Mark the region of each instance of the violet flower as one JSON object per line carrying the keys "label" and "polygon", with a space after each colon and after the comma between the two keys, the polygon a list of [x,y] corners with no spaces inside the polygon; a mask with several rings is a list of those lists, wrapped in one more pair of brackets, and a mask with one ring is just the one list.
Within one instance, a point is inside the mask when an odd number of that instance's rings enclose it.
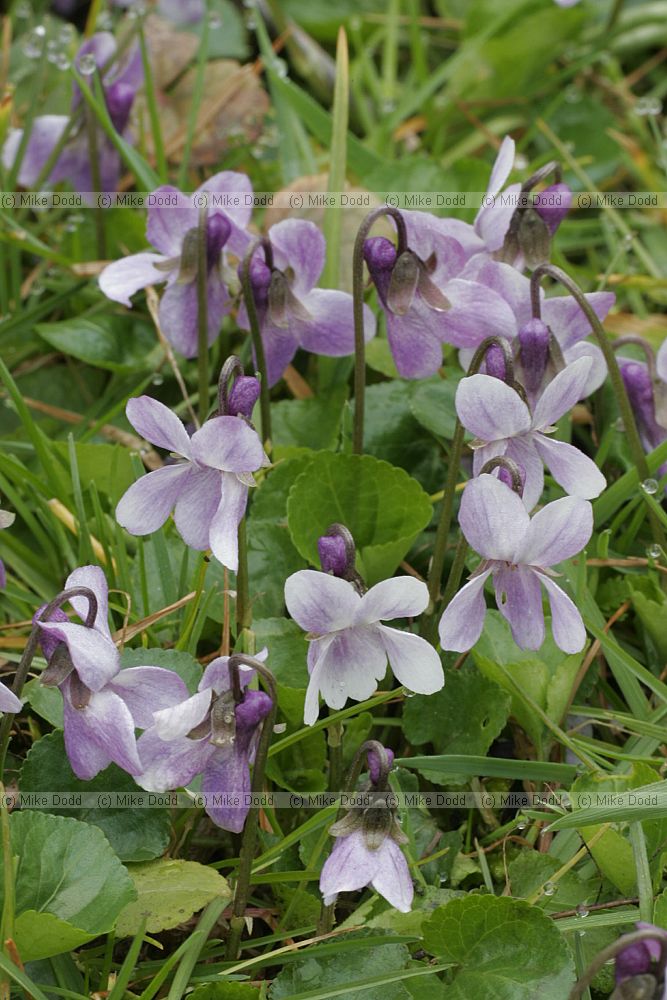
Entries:
{"label": "violet flower", "polygon": [[89,780],[113,762],[131,774],[139,774],[142,769],[135,737],[135,727],[145,728],[153,724],[153,712],[182,701],[188,695],[185,685],[175,672],[154,666],[144,666],[121,669],[118,651],[113,641],[108,622],[108,585],[103,572],[98,566],[84,566],[70,573],[64,589],[83,587],[91,591],[96,600],[96,613],[91,625],[84,624],[91,611],[86,596],[72,596],[70,603],[83,623],[72,621],[60,610],[48,621],[39,619],[40,609],[35,616],[41,635],[41,642],[48,664],[40,679],[43,684],[60,687],[64,705],[64,737],[67,754],[74,773],[83,780]]}
{"label": "violet flower", "polygon": [[318,693],[331,708],[341,709],[348,698],[359,701],[369,698],[386,672],[387,660],[399,682],[417,693],[430,694],[443,687],[444,677],[440,659],[434,648],[420,636],[383,625],[381,621],[418,615],[427,608],[429,591],[424,583],[408,576],[382,581],[362,595],[351,581],[312,570],[302,570],[291,575],[285,583],[285,600],[290,615],[309,634],[308,667],[310,678],[306,694],[304,720],[310,726],[318,719]]}
{"label": "violet flower", "polygon": [[[618,361],[621,374],[635,417],[642,445],[647,452],[652,451],[667,438],[667,428],[657,419],[655,389],[648,367],[644,362],[619,356]],[[659,377],[664,381],[665,358],[660,363],[660,352],[656,360]]]}
{"label": "violet flower", "polygon": [[[150,791],[162,792],[187,785],[198,774],[202,773],[202,793],[207,797],[206,812],[217,825],[226,830],[241,833],[249,807],[245,799],[250,790],[250,767],[254,760],[262,723],[273,707],[269,694],[246,687],[255,675],[255,670],[246,666],[238,667],[242,694],[235,704],[229,667],[229,657],[223,656],[214,660],[207,666],[196,693],[181,704],[155,713],[153,726],[139,738],[138,747],[143,766],[142,773],[136,779],[140,786]],[[239,798],[240,807],[216,803],[216,796],[224,795]],[[267,653],[265,649],[257,658],[264,661]]]}
{"label": "violet flower", "polygon": [[[269,228],[263,254],[259,247],[250,264],[250,280],[255,302],[266,359],[268,384],[273,385],[279,380],[299,348],[321,355],[335,357],[354,353],[354,331],[352,297],[343,291],[315,288],[324,266],[326,249],[324,236],[313,222],[300,219],[286,219]],[[375,319],[371,310],[364,306],[365,340],[371,339],[375,332]],[[241,329],[250,330],[246,308],[242,302],[236,319]]]}
{"label": "violet flower", "polygon": [[[617,987],[629,981],[637,987],[643,987],[643,991],[636,994],[653,1000],[667,1000],[667,981],[664,964],[667,953],[667,931],[647,922],[640,922],[635,923],[636,931],[655,931],[655,938],[632,943],[617,953],[615,960],[615,980]],[[634,994],[625,992],[618,996],[633,996]]]}
{"label": "violet flower", "polygon": [[190,197],[167,185],[158,188],[151,197],[155,199],[148,209],[146,234],[149,241],[158,252],[141,252],[111,263],[99,275],[99,286],[106,297],[130,307],[132,295],[140,289],[165,281],[167,286],[160,300],[159,317],[163,332],[174,348],[188,359],[198,355],[198,311],[197,290],[199,205],[202,193],[240,196],[241,205],[209,209],[206,222],[207,304],[208,339],[210,345],[219,334],[222,320],[231,307],[231,299],[222,275],[227,251],[238,256],[244,252],[249,239],[245,229],[250,220],[251,210],[244,196],[253,191],[246,175],[224,170],[210,178]]}
{"label": "violet flower", "polygon": [[212,417],[190,437],[180,420],[163,404],[147,396],[128,400],[126,411],[130,423],[145,440],[178,456],[180,461],[148,473],[128,488],[116,507],[116,519],[133,535],[151,534],[163,525],[173,510],[176,528],[187,545],[196,550],[211,549],[214,555],[224,566],[235,572],[238,567],[238,526],[245,512],[249,486],[255,485],[252,474],[268,462],[258,435],[242,416],[226,415]]}
{"label": "violet flower", "polygon": [[546,590],[551,609],[553,637],[557,645],[566,653],[579,652],[585,644],[586,634],[582,618],[576,606],[554,581],[552,567],[580,552],[591,536],[593,524],[591,503],[577,497],[566,497],[549,503],[531,518],[521,498],[503,482],[488,473],[468,482],[464,490],[460,507],[459,520],[464,536],[474,550],[482,556],[482,561],[469,580],[445,609],[439,624],[439,634],[443,649],[463,652],[475,645],[482,632],[486,610],[484,588],[487,578],[493,578],[498,609],[510,624],[514,641],[523,649],[539,649],[544,640],[545,632],[541,587]]}
{"label": "violet flower", "polygon": [[[10,527],[15,522],[15,514],[11,512],[0,509],[0,530]],[[3,561],[0,558],[0,590],[6,586],[6,573]]]}
{"label": "violet flower", "polygon": [[541,498],[544,484],[543,463],[548,467],[557,483],[569,494],[586,499],[597,497],[606,486],[605,478],[592,460],[577,448],[548,436],[555,429],[553,425],[581,398],[592,364],[592,359],[583,357],[564,368],[546,388],[532,412],[516,390],[497,378],[487,374],[477,374],[460,380],[456,395],[456,410],[461,423],[476,439],[472,445],[474,450],[473,471],[477,476],[483,466],[494,457],[503,456],[513,460],[524,472],[523,502],[529,512]]}
{"label": "violet flower", "polygon": [[[157,13],[179,26],[184,26],[198,23],[204,16],[206,9],[205,0],[158,0],[157,7]],[[111,0],[113,6],[129,9],[138,5],[137,0]]]}
{"label": "violet flower", "polygon": [[[85,41],[79,49],[75,58],[75,65],[80,69],[82,58],[92,56],[100,72],[106,107],[115,130],[127,140],[132,140],[127,128],[134,99],[143,81],[143,68],[139,44],[133,45],[127,54],[118,60],[113,60],[118,47],[114,38],[109,32],[100,32]],[[33,188],[70,120],[70,116],[49,114],[35,117],[19,171],[18,180],[23,187]],[[70,181],[76,191],[89,192],[94,190],[87,130],[82,115],[68,137],[45,183],[52,185],[64,180]],[[120,155],[102,129],[97,128],[97,147],[100,184],[103,191],[116,191],[121,171]],[[11,129],[2,151],[2,162],[9,170],[16,159],[23,135],[22,130]],[[80,109],[82,98],[79,86],[74,83],[71,110],[72,115]]]}

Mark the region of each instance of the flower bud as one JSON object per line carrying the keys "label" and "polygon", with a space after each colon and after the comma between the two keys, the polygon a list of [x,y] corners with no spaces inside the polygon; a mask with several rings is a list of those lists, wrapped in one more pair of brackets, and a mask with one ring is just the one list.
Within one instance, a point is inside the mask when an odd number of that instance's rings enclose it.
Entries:
{"label": "flower bud", "polygon": [[549,261],[551,245],[551,235],[547,224],[535,208],[531,207],[521,210],[516,236],[518,247],[524,258],[526,265],[531,269]]}
{"label": "flower bud", "polygon": [[533,318],[521,327],[518,334],[519,344],[519,357],[523,372],[523,383],[528,393],[532,395],[537,392],[543,380],[548,361],[550,334],[548,326],[541,319]]}
{"label": "flower bud", "polygon": [[372,280],[376,287],[381,300],[385,306],[393,269],[397,256],[396,248],[392,242],[384,237],[373,237],[364,242],[364,257]]}
{"label": "flower bud", "polygon": [[485,360],[486,374],[505,382],[507,376],[507,369],[504,352],[497,344],[492,344],[485,353]]}
{"label": "flower bud", "polygon": [[348,570],[348,554],[345,540],[339,535],[323,535],[318,540],[318,550],[322,571],[344,579]]}
{"label": "flower bud", "polygon": [[105,88],[105,99],[110,118],[117,132],[121,133],[125,131],[128,123],[131,109],[136,93],[136,88],[119,80]]}
{"label": "flower bud", "polygon": [[[62,640],[46,630],[40,630],[40,643],[44,656],[48,663],[58,647],[62,644]],[[67,615],[61,608],[56,608],[51,612],[48,621],[66,622],[70,621]],[[47,605],[43,604],[36,611],[32,619],[34,624],[38,623],[43,612]]]}
{"label": "flower bud", "polygon": [[386,775],[393,765],[394,755],[392,750],[385,747],[384,750],[387,758],[386,765],[377,751],[373,750],[368,751],[367,758],[370,777],[373,785],[377,785],[381,780],[386,780]]}
{"label": "flower bud", "polygon": [[534,202],[535,209],[547,226],[549,232],[552,236],[571,208],[572,200],[572,191],[566,183],[557,183],[546,188],[541,192],[535,195]]}
{"label": "flower bud", "polygon": [[242,375],[236,379],[229,394],[227,409],[228,414],[234,416],[243,416],[250,419],[254,407],[260,394],[260,381],[253,376]]}
{"label": "flower bud", "polygon": [[516,468],[516,476],[509,469],[502,466],[499,467],[498,478],[511,489],[517,492],[516,488],[518,485],[522,496],[526,478],[525,469],[517,463],[513,463]]}
{"label": "flower bud", "polygon": [[[618,953],[615,960],[615,979],[617,984],[648,974],[664,974],[664,969],[657,970],[657,966],[667,946],[667,933],[647,922],[638,922],[635,927],[639,931],[648,931],[655,930],[656,938],[633,942]],[[664,934],[664,944],[659,940]]]}
{"label": "flower bud", "polygon": [[217,264],[223,247],[227,241],[231,232],[231,223],[223,216],[217,213],[209,216],[206,221],[206,244],[207,266],[210,268]]}

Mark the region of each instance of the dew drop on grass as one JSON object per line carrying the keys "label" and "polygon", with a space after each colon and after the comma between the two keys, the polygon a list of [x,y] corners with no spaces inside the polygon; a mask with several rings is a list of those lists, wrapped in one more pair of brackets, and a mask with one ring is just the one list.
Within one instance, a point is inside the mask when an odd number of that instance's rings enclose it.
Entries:
{"label": "dew drop on grass", "polygon": [[80,58],[78,67],[81,74],[85,76],[91,76],[95,72],[97,65],[95,58],[91,53],[86,53]]}
{"label": "dew drop on grass", "polygon": [[549,881],[544,884],[543,890],[545,896],[549,896],[549,897],[553,896],[556,891],[556,886],[553,882]]}
{"label": "dew drop on grass", "polygon": [[662,551],[661,546],[657,544],[653,544],[647,548],[646,553],[648,558],[655,559],[659,559],[661,555]]}
{"label": "dew drop on grass", "polygon": [[585,903],[579,903],[576,908],[576,916],[583,919],[589,915],[589,911]]}
{"label": "dew drop on grass", "polygon": [[23,53],[30,59],[37,59],[41,57],[44,49],[44,41],[46,33],[46,28],[42,25],[38,25],[28,33],[23,43]]}
{"label": "dew drop on grass", "polygon": [[652,478],[648,478],[641,483],[641,487],[644,492],[649,495],[653,495],[657,493],[658,489],[658,482]]}

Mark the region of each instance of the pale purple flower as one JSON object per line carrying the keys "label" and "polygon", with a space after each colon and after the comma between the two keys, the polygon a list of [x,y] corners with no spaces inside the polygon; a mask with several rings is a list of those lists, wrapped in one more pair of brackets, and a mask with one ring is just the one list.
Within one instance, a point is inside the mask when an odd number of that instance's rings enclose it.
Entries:
{"label": "pale purple flower", "polygon": [[[139,44],[133,45],[125,56],[116,61],[117,43],[109,32],[100,32],[85,41],[76,54],[75,63],[79,68],[82,57],[92,55],[100,72],[107,110],[116,131],[128,141],[132,138],[127,128],[134,99],[143,81],[143,68]],[[33,187],[70,121],[70,116],[49,114],[35,117],[19,171],[18,180],[23,187]],[[64,180],[70,181],[76,191],[89,192],[94,190],[90,161],[89,139],[83,116],[81,116],[69,136],[45,183],[52,185]],[[97,145],[100,182],[102,191],[116,191],[121,171],[121,157],[101,128],[97,128]],[[23,135],[22,130],[11,129],[2,151],[2,160],[5,167],[10,169],[16,158]],[[71,110],[75,113],[83,99],[78,84],[74,83]]]}
{"label": "pale purple flower", "polygon": [[231,299],[222,276],[227,250],[237,256],[242,255],[250,238],[244,229],[250,221],[251,208],[244,197],[253,191],[246,175],[224,170],[210,178],[190,197],[167,184],[153,192],[147,215],[147,239],[159,252],[141,252],[111,263],[100,273],[99,284],[106,297],[130,307],[132,295],[140,289],[165,281],[167,286],[160,300],[159,319],[164,334],[175,349],[189,359],[198,355],[198,301],[197,296],[199,197],[200,192],[238,197],[241,204],[209,208],[206,222],[207,260],[207,320],[209,345],[218,337],[223,318],[231,307]]}
{"label": "pale purple flower", "polygon": [[[201,20],[206,10],[205,0],[158,0],[157,7],[158,13],[179,26],[195,24]],[[138,5],[136,0],[110,0],[114,6],[130,9]]]}
{"label": "pale purple flower", "polygon": [[[665,976],[664,959],[667,954],[667,931],[647,922],[640,921],[635,924],[636,931],[655,931],[655,938],[632,943],[617,953],[615,960],[615,981],[617,986],[636,977],[655,977],[654,982],[650,984],[654,989],[653,993],[644,992],[638,995],[649,997],[653,1000],[667,1000],[667,980]],[[642,984],[648,988],[650,981]],[[628,996],[634,995],[628,992]]]}
{"label": "pale purple flower", "polygon": [[540,500],[544,484],[543,463],[548,467],[557,483],[569,494],[586,499],[597,497],[606,486],[605,478],[592,460],[576,447],[549,437],[556,423],[581,397],[592,365],[591,358],[582,357],[559,372],[540,397],[532,412],[516,390],[504,382],[488,374],[476,374],[460,380],[456,395],[456,410],[463,426],[475,436],[473,470],[476,476],[488,461],[500,455],[512,460],[525,472],[523,500],[528,511]]}
{"label": "pale purple flower", "polygon": [[503,189],[513,169],[515,160],[515,142],[510,136],[506,136],[501,144],[493,166],[483,203],[478,212],[474,224],[475,232],[481,241],[485,250],[492,253],[498,251],[502,248],[515,211],[518,197],[521,191],[521,183],[515,183]]}
{"label": "pale purple flower", "polygon": [[[243,694],[239,703],[234,704],[228,657],[214,659],[206,668],[196,694],[180,704],[155,713],[153,726],[139,738],[138,747],[143,766],[142,773],[135,778],[140,786],[151,791],[161,792],[185,786],[198,774],[202,774],[202,793],[207,797],[206,812],[219,827],[235,832],[242,831],[249,807],[245,797],[250,791],[250,767],[254,760],[262,723],[273,707],[271,698],[263,692],[246,688],[256,672],[248,666],[239,666],[239,678]],[[216,796],[239,797],[240,808],[228,802],[216,803]],[[263,661],[267,655],[265,649],[257,658]]]}
{"label": "pale purple flower", "polygon": [[224,566],[235,572],[238,567],[238,526],[245,512],[249,486],[255,484],[252,474],[268,462],[258,435],[242,416],[223,415],[211,418],[190,437],[180,420],[163,404],[147,396],[128,400],[126,412],[131,424],[145,440],[178,456],[182,460],[149,473],[130,486],[116,507],[116,519],[133,535],[150,534],[163,526],[173,509],[176,528],[187,545],[196,550],[211,549],[214,555]]}
{"label": "pale purple flower", "polygon": [[633,410],[643,447],[649,453],[667,438],[667,429],[656,420],[656,412],[654,387],[647,365],[643,362],[628,358],[619,357],[618,362],[628,396]]}
{"label": "pale purple flower", "polygon": [[398,843],[390,835],[386,836],[379,847],[373,849],[368,846],[362,829],[358,829],[348,835],[337,837],[332,851],[322,869],[320,877],[320,890],[323,895],[325,906],[334,903],[338,893],[358,890],[369,885],[399,911],[410,912],[414,891],[406,859]]}
{"label": "pale purple flower", "polygon": [[[0,530],[10,527],[15,522],[15,514],[11,512],[3,510],[0,510]],[[6,573],[4,564],[0,558],[0,589],[6,587]]]}
{"label": "pale purple flower", "polygon": [[302,570],[290,576],[285,583],[285,600],[290,615],[309,634],[308,667],[310,678],[306,694],[304,720],[307,725],[312,725],[318,717],[318,693],[334,709],[342,709],[348,697],[359,702],[369,698],[386,672],[387,660],[399,682],[409,689],[421,694],[430,694],[443,687],[444,677],[440,659],[434,648],[419,636],[383,625],[382,621],[419,615],[428,605],[428,590],[424,583],[411,577],[400,577],[380,582],[362,596],[350,581],[312,570]]}
{"label": "pale purple flower", "polygon": [[[108,585],[103,572],[98,566],[84,566],[70,573],[64,589],[83,587],[91,590],[97,600],[97,614],[91,627],[69,619],[61,610],[46,622],[37,616],[43,650],[50,664],[42,676],[44,682],[57,683],[63,696],[65,746],[72,769],[79,779],[89,780],[113,762],[131,774],[139,774],[142,769],[135,737],[135,727],[146,728],[153,723],[153,712],[182,701],[188,695],[184,683],[174,672],[153,666],[140,666],[121,670],[118,651],[113,641],[108,622]],[[85,621],[89,608],[87,598],[75,595],[70,602],[79,618]]]}
{"label": "pale purple flower", "polygon": [[[351,295],[342,291],[315,288],[324,266],[326,251],[325,238],[314,223],[299,219],[286,219],[270,227],[267,236],[270,246],[268,264],[262,249],[258,248],[250,264],[250,277],[265,353],[269,386],[279,380],[299,348],[321,355],[335,357],[354,353],[354,327]],[[375,319],[371,310],[364,306],[364,333],[367,341],[375,334]],[[249,330],[249,323],[245,306],[242,302],[237,318],[240,328]]]}
{"label": "pale purple flower", "polygon": [[551,567],[579,553],[587,543],[592,533],[593,521],[591,503],[577,497],[565,497],[548,504],[531,518],[519,496],[507,485],[488,473],[468,482],[464,490],[460,507],[459,520],[464,536],[473,549],[482,556],[482,561],[470,579],[445,609],[439,624],[439,634],[443,649],[463,652],[475,645],[482,632],[486,610],[484,588],[487,578],[493,578],[498,609],[510,624],[514,641],[523,649],[539,649],[546,637],[541,588],[546,590],[551,609],[553,637],[557,645],[566,653],[579,652],[585,644],[586,634],[581,615],[572,601],[554,581]]}

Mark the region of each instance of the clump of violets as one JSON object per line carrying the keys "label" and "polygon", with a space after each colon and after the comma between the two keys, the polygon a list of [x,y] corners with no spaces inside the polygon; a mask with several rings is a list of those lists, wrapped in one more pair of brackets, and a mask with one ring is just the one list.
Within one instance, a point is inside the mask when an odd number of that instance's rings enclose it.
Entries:
{"label": "clump of violets", "polygon": [[549,503],[531,518],[520,495],[505,482],[488,473],[483,473],[466,484],[461,501],[459,522],[465,538],[482,560],[470,579],[447,606],[438,625],[442,649],[464,652],[475,645],[482,632],[486,611],[484,588],[489,577],[493,580],[497,607],[510,625],[514,640],[521,649],[539,649],[545,639],[545,625],[542,601],[542,588],[546,590],[551,610],[551,625],[555,643],[566,653],[579,652],[585,644],[586,634],[582,616],[573,602],[555,582],[552,567],[580,552],[590,539],[593,526],[592,506],[587,500],[569,496]]}
{"label": "clump of violets", "polygon": [[[15,514],[12,512],[0,509],[0,530],[10,527],[15,522]],[[3,561],[0,558],[0,588],[4,588],[6,585],[6,573]]]}
{"label": "clump of violets", "polygon": [[330,828],[329,833],[336,838],[333,849],[322,869],[320,877],[320,889],[326,906],[332,905],[340,892],[356,891],[369,885],[400,912],[409,912],[412,903],[414,890],[407,862],[400,846],[409,840],[401,830],[388,795],[388,777],[393,761],[393,752],[372,740],[362,746],[359,755],[366,754],[370,781],[363,789],[376,794],[376,800],[366,808],[354,808]]}
{"label": "clump of violets", "polygon": [[[132,296],[139,290],[165,281],[167,286],[160,299],[159,318],[161,327],[170,344],[187,359],[198,355],[198,286],[200,227],[205,227],[205,256],[208,342],[212,343],[219,334],[222,321],[232,304],[224,273],[229,253],[238,257],[245,251],[249,238],[245,230],[250,220],[251,210],[245,197],[253,191],[247,175],[230,171],[223,171],[213,176],[191,195],[184,195],[174,187],[165,184],[152,193],[147,216],[147,239],[157,251],[134,254],[109,264],[99,275],[99,287],[108,298],[130,307]],[[239,205],[204,207],[207,195],[238,195]]]}
{"label": "clump of violets", "polygon": [[[249,263],[249,280],[257,314],[267,367],[268,385],[273,385],[279,380],[299,348],[316,354],[333,357],[344,356],[354,353],[354,327],[351,295],[342,291],[315,287],[324,267],[326,252],[325,238],[316,225],[308,220],[287,219],[270,227]],[[364,307],[364,328],[367,341],[375,334],[375,319],[371,309]],[[237,317],[240,328],[250,330],[246,306],[242,302]]]}
{"label": "clump of violets", "polygon": [[175,461],[145,475],[129,488],[116,507],[116,519],[133,535],[149,534],[159,529],[173,511],[176,528],[187,545],[201,551],[209,549],[224,566],[235,572],[238,567],[238,526],[245,513],[249,487],[256,485],[253,474],[268,463],[262,444],[249,419],[259,388],[257,380],[246,376],[237,377],[229,393],[222,389],[228,368],[225,364],[221,377],[220,411],[190,437],[178,417],[165,405],[147,396],[128,400],[126,411],[130,423],[145,440],[177,456]]}
{"label": "clump of violets", "polygon": [[411,618],[422,613],[429,603],[428,589],[424,583],[408,576],[383,581],[367,590],[354,566],[354,544],[347,529],[340,525],[333,525],[319,543],[323,571],[303,570],[291,575],[285,583],[285,600],[290,616],[308,633],[309,645],[307,661],[310,678],[306,694],[304,720],[307,725],[312,725],[318,717],[318,696],[320,692],[328,707],[342,709],[348,697],[359,702],[369,698],[385,674],[388,661],[400,683],[410,690],[422,694],[431,694],[443,687],[444,676],[439,656],[430,644],[415,634],[387,626],[382,622],[399,618]]}
{"label": "clump of violets", "polygon": [[[250,791],[250,768],[254,760],[262,725],[273,709],[272,698],[263,691],[250,689],[248,685],[256,675],[255,669],[242,662],[242,658],[222,656],[215,659],[208,665],[199,684],[197,693],[180,704],[155,712],[153,725],[138,740],[138,749],[144,767],[136,779],[140,786],[150,791],[162,792],[187,785],[198,774],[202,775],[202,792],[206,798],[206,812],[217,825],[224,829],[239,833],[243,828],[248,811],[247,796]],[[227,804],[217,805],[215,799],[225,792]],[[264,649],[256,659],[263,662],[268,654]],[[235,796],[239,799],[239,807],[228,804]]]}
{"label": "clump of violets", "polygon": [[[112,34],[100,31],[85,41],[79,49],[75,58],[76,68],[89,80],[93,79],[87,68],[93,62],[95,72],[99,73],[107,112],[117,133],[127,140],[131,140],[128,124],[135,97],[143,81],[143,68],[139,44],[132,45],[126,54],[117,56],[117,44]],[[50,185],[67,180],[79,192],[90,192],[94,190],[90,143],[85,118],[87,112],[79,86],[74,82],[71,106],[72,127],[54,164],[44,181]],[[34,187],[70,124],[70,116],[49,114],[34,118],[19,170],[18,181],[24,187]],[[120,155],[106,134],[96,126],[97,167],[102,191],[113,191],[117,189],[121,171]],[[2,151],[3,164],[8,170],[13,166],[23,139],[23,130],[11,129]]]}
{"label": "clump of violets", "polygon": [[56,609],[45,621],[42,607],[34,615],[47,665],[40,677],[41,684],[59,687],[63,697],[65,746],[72,769],[79,779],[89,780],[113,762],[131,774],[138,775],[142,770],[134,728],[146,728],[153,724],[153,712],[183,701],[187,696],[187,687],[174,671],[152,666],[143,666],[121,669],[119,655],[110,631],[108,619],[108,585],[103,572],[98,566],[84,566],[72,572],[66,580],[63,598],[67,597],[79,621],[73,621],[60,609]]}

